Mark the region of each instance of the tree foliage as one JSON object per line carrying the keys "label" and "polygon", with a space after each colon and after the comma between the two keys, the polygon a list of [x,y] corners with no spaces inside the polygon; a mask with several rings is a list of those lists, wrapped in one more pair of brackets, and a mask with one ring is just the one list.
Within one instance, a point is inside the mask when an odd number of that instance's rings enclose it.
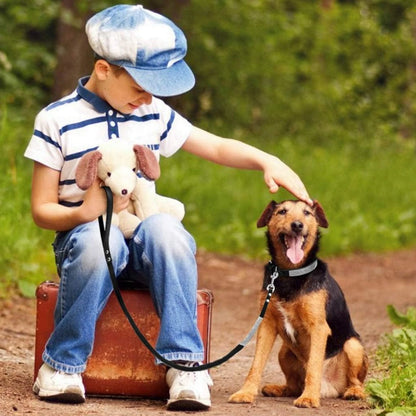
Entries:
{"label": "tree foliage", "polygon": [[[394,1],[402,8],[394,14],[385,12],[386,2],[379,0],[356,2],[333,2],[330,8],[320,7],[317,2],[292,1],[250,0],[233,1],[213,0],[208,5],[194,2],[183,17],[190,43],[190,58],[200,80],[193,92],[193,100],[189,104],[192,117],[229,128],[250,130],[253,134],[270,138],[283,137],[302,137],[310,142],[327,142],[337,138],[340,129],[348,130],[361,140],[363,131],[372,136],[377,132],[384,137],[406,130],[410,135],[415,129],[415,52],[414,25],[416,10],[408,1]],[[209,13],[210,19],[201,18]],[[383,16],[387,13],[389,21]]]}
{"label": "tree foliage", "polygon": [[3,0],[0,4],[0,100],[2,104],[30,107],[46,101],[51,84],[51,74],[56,63],[54,56],[54,30],[59,9],[59,2],[48,0],[35,0],[28,2],[21,0]]}
{"label": "tree foliage", "polygon": [[[169,102],[196,123],[211,127],[220,133],[237,137],[251,135],[269,140],[284,137],[325,145],[337,142],[340,130],[350,133],[351,144],[361,143],[366,136],[371,143],[401,137],[414,139],[416,123],[416,5],[406,0],[365,0],[306,2],[302,0],[179,0],[168,2],[149,0],[144,5],[164,13],[176,21],[184,30],[188,38],[189,50],[187,59],[197,76],[197,84],[193,91]],[[21,0],[3,0],[0,6],[0,100],[8,105],[39,108],[51,100],[54,70],[58,64],[59,51],[72,45],[59,45],[58,27],[64,23],[76,28],[85,37],[79,17],[113,4],[107,0],[102,0],[92,3],[85,0],[71,0],[78,13],[63,10],[63,3],[50,0],[35,0],[28,3]],[[75,63],[66,65],[66,72],[78,78]],[[55,84],[61,85],[59,73],[55,77]]]}

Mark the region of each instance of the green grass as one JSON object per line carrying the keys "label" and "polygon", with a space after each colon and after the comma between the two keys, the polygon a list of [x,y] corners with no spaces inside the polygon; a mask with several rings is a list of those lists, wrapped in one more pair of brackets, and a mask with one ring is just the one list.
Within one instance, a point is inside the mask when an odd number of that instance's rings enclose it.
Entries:
{"label": "green grass", "polygon": [[[292,167],[302,178],[312,197],[318,199],[323,206],[330,224],[329,230],[323,230],[322,255],[329,256],[357,252],[394,250],[416,244],[416,193],[413,188],[416,171],[414,149],[395,145],[390,148],[357,150],[346,148],[312,148],[296,145],[288,141],[283,141],[274,145],[263,146],[264,149],[277,155]],[[267,203],[272,199],[280,200],[293,197],[283,190],[272,196],[265,186],[260,172],[234,170],[211,164],[185,154],[180,154],[171,159],[162,161],[162,177],[158,183],[158,192],[181,199],[186,205],[187,212],[184,222],[197,240],[199,246],[207,250],[241,254],[250,257],[261,257],[265,255],[264,230],[256,228],[256,222]]]}
{"label": "green grass", "polygon": [[50,245],[53,233],[39,229],[33,223],[30,212],[30,197],[32,164],[23,158],[23,153],[31,133],[31,128],[22,120],[17,120],[13,123],[7,120],[7,113],[3,112],[3,117],[0,121],[0,161],[2,168],[2,174],[0,178],[0,231],[0,266],[2,271],[0,282],[0,297],[7,295],[10,290],[18,289],[23,295],[33,295],[36,284],[51,277],[53,273],[53,260]]}
{"label": "green grass", "polygon": [[386,336],[386,340],[377,350],[377,360],[379,376],[367,382],[367,389],[370,396],[370,403],[376,408],[376,415],[403,416],[411,416],[416,414],[416,351],[415,347],[416,343],[416,308],[409,308],[404,315],[400,314],[392,306],[388,306],[388,311],[391,321],[400,327]]}
{"label": "green grass", "polygon": [[[355,140],[355,149],[344,144],[349,140],[346,134],[327,147],[311,147],[288,140],[260,141],[255,145],[277,155],[294,169],[302,178],[312,197],[318,199],[325,209],[330,225],[329,229],[323,231],[322,256],[331,256],[360,251],[386,251],[416,245],[416,194],[413,181],[416,176],[415,151],[411,145],[397,144],[372,148],[368,145],[358,145],[359,140]],[[199,249],[230,254],[236,254],[249,258],[266,258],[264,229],[256,229],[256,222],[268,202],[272,199],[280,200],[293,197],[283,190],[272,196],[264,184],[261,171],[240,171],[215,165],[179,151],[173,158],[161,160],[162,176],[158,183],[158,193],[180,199],[186,206],[185,226],[195,236]],[[25,295],[33,295],[35,287],[39,282],[54,276],[55,270],[51,245],[54,233],[39,229],[33,224],[30,213],[30,188],[32,164],[22,156],[32,131],[33,115],[26,115],[26,119],[10,121],[4,111],[0,122],[0,163],[3,168],[0,180],[0,226],[2,230],[0,237],[0,267],[3,272],[0,281],[0,297],[17,288]]]}

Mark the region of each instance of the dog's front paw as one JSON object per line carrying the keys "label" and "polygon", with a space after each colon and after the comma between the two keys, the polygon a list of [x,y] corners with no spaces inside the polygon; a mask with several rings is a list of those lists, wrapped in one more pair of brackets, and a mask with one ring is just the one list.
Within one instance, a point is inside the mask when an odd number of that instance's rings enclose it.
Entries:
{"label": "dog's front paw", "polygon": [[292,391],[291,392],[287,385],[281,385],[269,384],[264,386],[262,390],[262,394],[265,396],[272,397],[285,397],[292,396],[294,395]]}
{"label": "dog's front paw", "polygon": [[352,386],[346,390],[343,396],[344,400],[356,400],[365,399],[366,395],[364,391],[362,386]]}
{"label": "dog's front paw", "polygon": [[241,389],[235,393],[230,396],[228,400],[229,403],[253,403],[255,399],[255,394],[252,393],[248,391]]}
{"label": "dog's front paw", "polygon": [[320,407],[320,399],[318,398],[314,398],[301,396],[295,400],[294,403],[295,406],[301,408],[316,408]]}

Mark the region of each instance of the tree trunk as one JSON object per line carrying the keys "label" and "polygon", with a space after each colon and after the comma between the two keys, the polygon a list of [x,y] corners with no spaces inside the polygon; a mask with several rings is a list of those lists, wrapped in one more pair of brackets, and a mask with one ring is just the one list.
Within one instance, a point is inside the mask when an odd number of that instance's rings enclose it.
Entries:
{"label": "tree trunk", "polygon": [[57,53],[57,65],[55,69],[54,80],[52,91],[52,99],[55,100],[73,91],[79,78],[84,75],[88,75],[91,71],[93,63],[93,55],[89,46],[85,32],[85,24],[91,14],[90,12],[81,12],[78,7],[78,0],[62,0],[61,5],[61,10],[57,28],[56,55]]}
{"label": "tree trunk", "polygon": [[333,6],[334,0],[321,0],[321,8],[328,10],[330,10]]}

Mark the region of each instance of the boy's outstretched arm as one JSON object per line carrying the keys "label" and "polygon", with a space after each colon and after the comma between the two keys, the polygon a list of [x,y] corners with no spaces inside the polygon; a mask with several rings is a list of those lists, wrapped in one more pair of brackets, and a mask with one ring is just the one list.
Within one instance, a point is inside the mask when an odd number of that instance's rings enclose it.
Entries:
{"label": "boy's outstretched arm", "polygon": [[271,193],[276,193],[281,185],[299,199],[304,201],[310,205],[313,204],[304,185],[298,175],[278,158],[254,147],[239,141],[220,137],[194,126],[187,140],[182,147],[183,150],[218,164],[234,168],[260,170],[264,172],[264,180]]}

